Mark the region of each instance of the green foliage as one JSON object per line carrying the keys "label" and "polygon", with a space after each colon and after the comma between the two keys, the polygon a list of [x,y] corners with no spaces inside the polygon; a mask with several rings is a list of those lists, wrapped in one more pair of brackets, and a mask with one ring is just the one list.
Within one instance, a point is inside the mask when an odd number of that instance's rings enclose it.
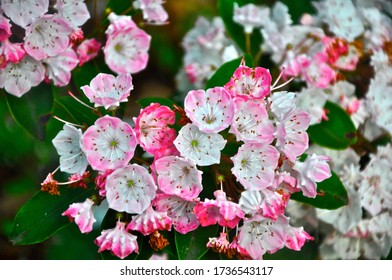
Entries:
{"label": "green foliage", "polygon": [[61,194],[60,196],[53,196],[45,192],[38,192],[29,200],[24,204],[18,212],[14,220],[10,239],[14,245],[25,245],[38,243],[44,241],[54,234],[56,231],[69,224],[69,219],[60,215],[69,207],[71,203],[83,201],[92,194],[93,189],[83,190],[85,189],[74,189],[64,188],[60,190]]}
{"label": "green foliage", "polygon": [[337,173],[332,172],[332,176],[329,178],[317,184],[317,194],[316,198],[311,198],[303,196],[302,192],[295,193],[291,195],[291,199],[313,206],[317,208],[328,209],[336,209],[344,206],[348,204],[348,195],[346,190],[340,179],[336,174]]}
{"label": "green foliage", "polygon": [[148,107],[151,103],[158,103],[161,105],[166,106],[172,109],[174,108],[173,105],[175,105],[175,102],[168,98],[156,97],[146,97],[144,98],[139,99],[135,102],[141,107],[144,108]]}
{"label": "green foliage", "polygon": [[357,134],[356,129],[349,115],[338,105],[332,102],[327,101],[325,107],[328,113],[327,115],[328,119],[321,122],[321,123],[310,126],[307,131],[309,135],[310,140],[315,143],[321,146],[333,149],[342,150],[347,148],[350,146],[355,144],[357,140]]}

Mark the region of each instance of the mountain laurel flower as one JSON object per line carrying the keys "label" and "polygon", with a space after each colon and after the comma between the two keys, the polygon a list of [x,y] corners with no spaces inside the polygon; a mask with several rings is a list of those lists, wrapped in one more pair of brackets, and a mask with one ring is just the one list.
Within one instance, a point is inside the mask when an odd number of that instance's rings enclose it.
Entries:
{"label": "mountain laurel flower", "polygon": [[148,49],[149,51],[151,37],[134,23],[130,16],[118,16],[112,12],[108,17],[111,23],[106,31],[107,38],[104,50],[105,61],[111,70],[117,74],[136,73],[144,69],[147,65],[149,55],[148,54]]}
{"label": "mountain laurel flower", "polygon": [[157,182],[160,190],[167,194],[175,195],[190,201],[198,197],[203,188],[202,185],[202,172],[197,169],[195,164],[192,160],[174,156],[167,156],[159,159],[154,162],[154,169],[157,176]]}
{"label": "mountain laurel flower", "polygon": [[96,57],[101,49],[101,43],[95,39],[93,38],[85,40],[77,47],[76,52],[78,56],[79,62],[79,66],[81,66],[92,59]]}
{"label": "mountain laurel flower", "polygon": [[215,87],[205,91],[203,90],[193,90],[188,93],[184,101],[184,106],[186,114],[199,129],[200,131],[208,133],[217,133],[228,127],[232,122],[234,111],[234,104],[228,91],[222,87]]}
{"label": "mountain laurel flower", "polygon": [[238,150],[237,154],[231,158],[234,164],[232,172],[240,183],[244,186],[245,189],[254,190],[261,190],[273,185],[272,184],[275,176],[275,170],[278,165],[279,153],[272,145],[254,144],[243,144]]}
{"label": "mountain laurel flower", "polygon": [[298,172],[297,181],[298,185],[301,189],[304,196],[314,198],[317,194],[316,188],[317,188],[316,182],[320,182],[332,176],[332,175],[328,161],[330,161],[330,157],[313,154],[308,156],[304,162],[296,161],[292,169]]}
{"label": "mountain laurel flower", "polygon": [[181,128],[177,137],[174,142],[175,145],[182,157],[188,158],[194,160],[198,166],[206,166],[218,163],[220,162],[221,152],[225,145],[227,141],[219,134],[215,133],[205,133],[200,131],[196,125],[192,124],[188,124]]}
{"label": "mountain laurel flower", "polygon": [[234,10],[233,21],[243,26],[246,34],[252,33],[254,28],[258,28],[265,24],[265,22],[269,19],[270,11],[268,7],[257,6],[251,3],[245,5],[240,8],[236,2],[234,4]]}
{"label": "mountain laurel flower", "polygon": [[96,221],[92,208],[93,207],[94,203],[91,199],[87,198],[84,202],[80,203],[72,203],[66,211],[62,213],[62,216],[68,216],[70,220],[75,222],[79,228],[82,234],[83,233],[88,233],[92,231],[93,227],[93,225]]}
{"label": "mountain laurel flower", "polygon": [[2,0],[1,8],[6,15],[15,23],[20,26],[24,28],[32,23],[35,19],[40,17],[45,14],[48,10],[49,4],[49,0],[38,0],[34,1],[18,0]]}
{"label": "mountain laurel flower", "polygon": [[134,252],[139,253],[139,249],[137,241],[137,236],[133,235],[126,230],[126,226],[124,222],[118,221],[114,229],[107,229],[102,231],[100,236],[94,241],[97,246],[99,246],[99,253],[107,250],[111,251],[114,255],[122,259],[128,256]]}
{"label": "mountain laurel flower", "polygon": [[161,24],[165,23],[168,19],[168,15],[162,4],[165,2],[162,0],[138,0],[134,1],[133,6],[137,9],[141,9],[143,14],[143,19],[149,22],[151,22],[157,24]]}
{"label": "mountain laurel flower", "polygon": [[132,164],[116,169],[114,172],[107,176],[105,185],[106,193],[106,198],[108,202],[109,208],[113,209],[119,212],[126,212],[132,214],[141,214],[151,205],[151,201],[155,198],[157,187],[152,177],[144,167],[136,164]]}
{"label": "mountain laurel flower", "polygon": [[24,57],[26,53],[26,52],[23,47],[23,43],[12,43],[7,39],[5,39],[5,40],[1,42],[0,49],[0,55],[3,55],[6,63],[14,63],[16,64],[20,62]]}
{"label": "mountain laurel flower", "polygon": [[57,10],[59,15],[63,18],[74,28],[76,28],[83,25],[90,18],[90,14],[88,10],[87,6],[84,2],[84,0],[57,0],[56,3],[55,7]]}
{"label": "mountain laurel flower", "polygon": [[42,61],[46,67],[46,74],[48,78],[52,80],[55,86],[66,86],[69,82],[71,78],[71,71],[78,65],[79,61],[77,56],[75,52],[72,48],[69,48],[62,53],[56,56],[46,58]]}
{"label": "mountain laurel flower", "polygon": [[131,90],[133,90],[132,77],[130,74],[121,74],[116,77],[110,74],[99,73],[92,79],[89,86],[87,85],[80,87],[84,93],[95,107],[103,107],[107,110],[113,108],[115,108],[119,106],[121,102],[127,102]]}
{"label": "mountain laurel flower", "polygon": [[132,230],[137,231],[141,233],[146,236],[152,233],[157,230],[165,230],[170,231],[172,226],[172,219],[168,216],[166,212],[161,212],[155,211],[150,205],[143,213],[136,215],[132,217],[132,221],[127,225],[127,230]]}
{"label": "mountain laurel flower", "polygon": [[289,225],[287,231],[286,242],[285,246],[290,249],[298,251],[300,251],[305,242],[309,240],[314,240],[314,238],[304,231],[303,227],[293,227]]}
{"label": "mountain laurel flower", "polygon": [[136,136],[130,125],[116,117],[104,116],[95,121],[94,125],[89,127],[82,136],[81,141],[82,150],[85,152],[88,161],[92,168],[98,171],[104,171],[110,169],[115,169],[127,165],[129,161],[133,158],[135,149],[137,144]]}
{"label": "mountain laurel flower", "polygon": [[280,92],[275,92],[268,97],[269,104],[270,110],[279,120],[284,119],[284,117],[294,109],[296,108],[296,93],[284,91],[278,91]]}
{"label": "mountain laurel flower", "polygon": [[60,156],[60,170],[72,174],[76,173],[82,175],[87,168],[88,164],[86,156],[82,150],[80,142],[82,135],[81,129],[78,129],[71,125],[65,124],[60,132],[56,136],[52,141],[53,144],[57,152]]}

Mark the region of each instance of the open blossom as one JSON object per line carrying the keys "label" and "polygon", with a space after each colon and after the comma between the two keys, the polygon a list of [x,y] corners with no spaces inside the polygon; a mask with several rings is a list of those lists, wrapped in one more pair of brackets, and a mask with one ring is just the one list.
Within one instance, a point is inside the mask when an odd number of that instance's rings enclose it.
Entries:
{"label": "open blossom", "polygon": [[240,65],[235,71],[232,77],[229,82],[224,87],[230,92],[233,97],[238,96],[247,99],[263,98],[270,93],[271,84],[272,78],[268,69],[260,67],[251,68],[246,66]]}
{"label": "open blossom", "polygon": [[80,141],[82,135],[82,131],[70,125],[65,124],[60,132],[56,136],[52,141],[53,144],[57,151],[60,156],[60,170],[72,174],[76,173],[82,175],[85,171],[88,165],[88,163],[85,155],[81,148]]}
{"label": "open blossom", "polygon": [[55,7],[57,10],[59,15],[63,18],[74,28],[76,28],[83,25],[90,17],[90,15],[87,6],[84,2],[84,0],[57,0],[56,3]]}
{"label": "open blossom", "polygon": [[46,73],[47,77],[53,81],[54,85],[59,86],[64,86],[68,84],[71,78],[71,71],[77,66],[79,61],[75,52],[72,48],[68,48],[67,50],[57,56],[49,57],[43,60],[43,62],[46,66]]}
{"label": "open blossom", "polygon": [[232,172],[240,183],[247,189],[252,190],[261,190],[273,185],[275,170],[277,168],[279,156],[279,152],[271,145],[255,144],[243,144],[238,150],[237,154],[231,158],[234,164]]}
{"label": "open blossom", "polygon": [[61,54],[68,48],[70,41],[69,36],[73,30],[66,21],[57,15],[51,15],[47,14],[39,18],[26,28],[26,35],[24,45],[25,50],[29,55],[38,60]]}
{"label": "open blossom", "polygon": [[84,202],[80,203],[74,203],[70,205],[68,209],[64,212],[63,211],[62,216],[68,216],[72,222],[73,219],[77,225],[82,233],[87,233],[92,231],[93,227],[93,223],[96,222],[92,209],[92,207],[94,203],[91,199],[87,198]]}
{"label": "open blossom", "polygon": [[150,206],[142,213],[138,215],[133,216],[131,222],[127,225],[127,230],[133,230],[138,231],[144,235],[149,235],[157,230],[166,230],[170,231],[172,224],[172,219],[168,216],[166,212],[160,212],[156,211]]}
{"label": "open blossom", "polygon": [[207,226],[212,225],[217,223],[221,226],[225,227],[234,228],[244,216],[244,213],[241,209],[239,205],[231,201],[227,200],[226,193],[220,190],[214,191],[215,200],[207,199],[203,202],[198,202],[194,208],[194,212],[198,218],[200,222],[201,226]]}
{"label": "open blossom", "polygon": [[142,70],[146,67],[148,60],[148,49],[149,51],[151,37],[144,31],[137,27],[137,26],[129,16],[118,16],[112,12],[108,17],[111,23],[106,31],[107,39],[104,49],[105,60],[110,69],[117,74],[136,73]]}
{"label": "open blossom", "polygon": [[189,92],[185,98],[184,105],[186,114],[199,129],[200,131],[208,133],[217,133],[228,127],[232,122],[234,111],[234,104],[228,91],[222,87],[217,87],[207,90],[193,90]]}
{"label": "open blossom", "polygon": [[245,5],[240,8],[236,2],[234,4],[234,10],[233,21],[243,26],[246,33],[251,34],[254,28],[261,27],[269,18],[270,11],[269,7],[257,6],[251,3]]}
{"label": "open blossom", "polygon": [[181,128],[177,137],[174,142],[176,147],[183,157],[191,159],[195,161],[197,165],[204,166],[215,164],[220,162],[221,151],[224,147],[227,141],[219,134],[213,133],[205,133],[200,131],[197,126],[192,124],[188,124]]}
{"label": "open blossom", "polygon": [[141,9],[143,14],[143,19],[149,22],[157,23],[157,24],[166,22],[168,18],[168,14],[167,13],[163,7],[163,3],[165,3],[161,0],[138,0],[134,1],[133,6],[137,9]]}
{"label": "open blossom", "polygon": [[45,14],[48,10],[49,4],[49,0],[37,0],[33,1],[29,0],[2,0],[1,7],[5,14],[14,22],[21,27],[25,27],[33,22],[37,18]]}
{"label": "open blossom", "polygon": [[131,90],[133,89],[132,78],[130,74],[121,74],[116,77],[110,74],[100,73],[92,79],[89,86],[87,85],[80,87],[84,93],[94,105],[96,107],[102,106],[106,109],[118,107],[121,102],[126,102]]}
{"label": "open blossom", "polygon": [[157,175],[157,182],[160,190],[167,194],[176,195],[186,200],[192,200],[198,197],[203,188],[201,183],[202,179],[202,172],[197,169],[195,163],[191,160],[174,156],[166,156],[155,161],[154,168]]}
{"label": "open blossom", "polygon": [[98,119],[93,126],[90,126],[84,133],[81,140],[82,149],[86,153],[87,159],[94,170],[103,171],[110,169],[115,169],[126,165],[131,159],[133,157],[137,142],[135,133],[131,127],[120,119],[115,117],[105,116]]}
{"label": "open blossom", "polygon": [[144,211],[151,205],[151,201],[155,198],[157,188],[152,177],[145,168],[136,164],[132,164],[117,169],[107,177],[105,186],[106,192],[106,197],[110,208],[120,212],[123,212],[140,214]]}
{"label": "open blossom", "polygon": [[110,250],[113,254],[122,259],[123,259],[129,255],[134,252],[138,253],[139,249],[137,241],[137,236],[130,234],[125,228],[126,226],[124,222],[118,221],[115,227],[116,228],[103,230],[98,238],[95,239],[95,243],[99,248],[98,252],[102,252],[106,250]]}
{"label": "open blossom", "polygon": [[172,219],[172,223],[175,230],[180,233],[185,234],[196,229],[200,224],[200,223],[197,217],[194,213],[193,210],[197,202],[184,200],[178,196],[165,194],[157,194],[157,196],[153,203],[157,211],[163,212],[167,212],[167,215]]}
{"label": "open blossom", "polygon": [[173,146],[173,142],[176,137],[176,131],[169,126],[175,123],[175,112],[166,106],[163,106],[157,103],[151,103],[150,105],[141,110],[138,117],[134,118],[136,135],[141,146],[144,150],[156,156],[165,154]]}
{"label": "open blossom", "polygon": [[79,62],[79,66],[81,66],[85,63],[96,57],[101,49],[101,43],[96,40],[97,39],[91,38],[93,39],[88,39],[83,41],[77,48],[76,52],[78,56]]}

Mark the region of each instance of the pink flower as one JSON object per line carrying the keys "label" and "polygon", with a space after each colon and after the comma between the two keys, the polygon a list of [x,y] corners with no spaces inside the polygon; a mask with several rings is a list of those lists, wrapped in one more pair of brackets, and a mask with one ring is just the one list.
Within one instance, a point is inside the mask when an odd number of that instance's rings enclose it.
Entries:
{"label": "pink flower", "polygon": [[2,0],[1,7],[4,12],[13,22],[22,27],[25,27],[33,22],[37,18],[45,14],[48,10],[49,0],[38,0],[34,1],[18,0]]}
{"label": "pink flower", "polygon": [[269,70],[261,67],[251,68],[241,65],[235,71],[232,77],[229,82],[224,87],[230,92],[233,97],[238,96],[247,99],[263,98],[270,93],[270,90],[272,78],[270,74]]}
{"label": "pink flower", "polygon": [[328,58],[324,53],[319,53],[314,56],[312,60],[308,67],[303,70],[303,74],[305,79],[309,85],[319,88],[326,88],[331,85],[336,79],[336,72],[329,66],[327,62]]}
{"label": "pink flower", "polygon": [[107,170],[103,172],[99,172],[97,177],[95,179],[96,189],[98,189],[100,197],[106,197],[106,190],[105,188],[107,176],[109,176],[115,170]]}
{"label": "pink flower", "polygon": [[163,212],[167,212],[168,216],[172,219],[173,226],[176,231],[180,233],[185,234],[196,229],[200,223],[196,215],[192,212],[197,202],[183,200],[183,199],[177,196],[165,194],[158,194],[154,201],[154,205],[157,211]]}
{"label": "pink flower", "polygon": [[308,156],[304,162],[296,161],[294,165],[293,169],[298,172],[297,181],[298,185],[302,190],[302,191],[305,196],[314,198],[317,194],[316,187],[317,187],[316,182],[320,182],[332,176],[330,168],[327,162],[331,159],[325,156],[319,156],[315,154],[311,154],[313,155]]}
{"label": "pink flower", "polygon": [[93,169],[100,171],[104,171],[110,169],[115,169],[127,165],[132,158],[137,144],[135,133],[131,127],[120,119],[115,117],[105,116],[100,118],[91,126],[85,131],[81,139],[82,148],[86,155],[89,162]]}
{"label": "pink flower", "polygon": [[102,106],[106,109],[118,107],[121,102],[126,102],[131,90],[133,89],[132,78],[130,74],[122,74],[115,77],[110,74],[100,73],[90,81],[90,86],[86,85],[81,87],[81,88],[84,93],[94,105],[96,107]]}
{"label": "pink flower", "polygon": [[23,43],[12,43],[7,39],[5,39],[5,40],[1,42],[0,50],[0,54],[2,54],[7,64],[10,63],[14,63],[16,64],[20,62],[24,57],[26,53],[23,47]]}
{"label": "pink flower", "polygon": [[138,117],[134,119],[135,123],[135,131],[141,146],[144,150],[154,155],[162,154],[173,146],[173,142],[176,137],[176,131],[168,125],[173,125],[175,121],[175,113],[169,107],[161,105],[157,103],[152,103],[144,109],[142,109]]}
{"label": "pink flower", "polygon": [[113,254],[122,259],[123,259],[129,255],[134,252],[138,253],[139,249],[137,241],[137,236],[135,236],[126,231],[125,227],[125,223],[118,221],[115,228],[111,229],[103,230],[98,238],[95,239],[95,244],[100,247],[98,253],[106,250],[110,250]]}
{"label": "pink flower", "polygon": [[206,91],[202,90],[193,90],[188,93],[184,101],[184,106],[186,114],[199,129],[200,131],[208,133],[217,133],[228,127],[232,122],[234,111],[234,104],[228,91],[222,87],[215,87]]}
{"label": "pink flower", "polygon": [[289,225],[288,228],[287,233],[286,242],[285,246],[290,249],[298,251],[300,251],[302,247],[307,240],[314,240],[314,238],[310,236],[307,232],[304,231],[303,227],[296,228]]}
{"label": "pink flower", "polygon": [[132,220],[127,227],[127,230],[133,230],[138,231],[144,235],[149,235],[156,230],[165,230],[170,231],[172,224],[172,219],[168,216],[166,212],[160,212],[156,211],[150,206],[142,213],[138,215],[132,217]]}
{"label": "pink flower", "polygon": [[55,7],[57,10],[59,15],[67,21],[73,28],[78,28],[76,27],[81,26],[90,18],[90,14],[88,10],[87,6],[84,2],[84,0],[57,0],[56,3]]}
{"label": "pink flower", "polygon": [[133,6],[137,9],[141,9],[143,13],[143,19],[147,20],[147,21],[159,24],[161,23],[165,23],[168,19],[168,15],[164,8],[162,7],[163,1],[161,0],[138,0],[134,1]]}
{"label": "pink flower", "polygon": [[277,128],[275,134],[277,139],[276,146],[290,161],[295,161],[296,157],[300,156],[308,149],[309,141],[308,135],[306,132],[310,122],[310,115],[306,112],[299,109],[295,109],[290,112],[283,117],[277,124]]}
{"label": "pink flower", "polygon": [[219,238],[217,237],[209,238],[209,240],[206,246],[216,252],[226,254],[228,253],[230,243],[229,242],[227,239],[227,235],[225,232],[221,232]]}
{"label": "pink flower", "polygon": [[11,23],[10,25],[9,19],[0,14],[0,42],[3,42],[9,38],[12,34],[11,27]]}
{"label": "pink flower", "polygon": [[105,185],[106,193],[106,198],[108,202],[109,208],[113,209],[119,212],[123,212],[140,214],[144,211],[151,205],[151,201],[155,198],[157,188],[152,177],[145,168],[136,164],[126,166],[116,169],[114,172],[107,176]]}
{"label": "pink flower", "polygon": [[240,183],[247,189],[252,190],[261,190],[271,186],[274,180],[275,169],[277,168],[279,156],[279,153],[273,146],[260,144],[243,144],[238,150],[237,154],[231,158],[234,164],[232,172]]}
{"label": "pink flower", "polygon": [[201,183],[202,179],[202,172],[197,169],[195,163],[191,160],[174,156],[166,156],[155,161],[154,167],[157,177],[158,186],[165,194],[176,195],[186,200],[192,200],[198,197],[203,188]]}
{"label": "pink flower", "polygon": [[234,228],[244,216],[244,213],[241,209],[239,205],[233,202],[227,200],[226,195],[223,191],[219,190],[214,192],[215,200],[205,199],[205,202],[200,202],[195,206],[194,211],[200,222],[203,227],[215,224],[217,223],[221,226],[225,227]]}
{"label": "pink flower", "polygon": [[274,128],[273,123],[269,119],[265,104],[262,100],[244,100],[240,98],[235,98],[235,112],[233,120],[229,132],[234,133],[236,136],[237,141],[243,141],[246,143],[256,143],[269,144],[273,141],[274,137]]}
{"label": "pink flower", "polygon": [[81,66],[85,63],[89,61],[97,56],[101,48],[101,43],[97,41],[97,40],[93,38],[93,39],[84,40],[77,48],[76,52],[78,56],[79,60],[79,66]]}
{"label": "pink flower", "polygon": [[93,223],[96,222],[92,209],[92,207],[94,203],[91,199],[87,198],[84,203],[74,203],[70,205],[68,209],[64,212],[63,211],[62,216],[68,216],[71,222],[72,221],[74,220],[77,225],[82,233],[87,233],[92,231],[93,227]]}
{"label": "pink flower", "polygon": [[118,74],[136,73],[142,70],[146,67],[148,60],[148,49],[149,51],[151,37],[145,32],[137,27],[136,25],[129,16],[118,16],[112,13],[108,17],[111,23],[106,31],[107,39],[104,49],[105,61],[111,70]]}
{"label": "pink flower", "polygon": [[73,49],[69,48],[57,56],[49,57],[43,60],[43,63],[46,64],[47,71],[46,75],[47,75],[49,79],[53,80],[54,85],[59,86],[66,86],[69,82],[71,78],[71,71],[77,66],[79,61],[76,54]]}
{"label": "pink flower", "polygon": [[68,23],[63,19],[57,15],[48,15],[43,16],[36,20],[26,28],[26,34],[24,46],[26,52],[34,58],[40,60],[49,57],[58,55],[64,52],[68,47],[70,42],[69,37],[72,30]]}

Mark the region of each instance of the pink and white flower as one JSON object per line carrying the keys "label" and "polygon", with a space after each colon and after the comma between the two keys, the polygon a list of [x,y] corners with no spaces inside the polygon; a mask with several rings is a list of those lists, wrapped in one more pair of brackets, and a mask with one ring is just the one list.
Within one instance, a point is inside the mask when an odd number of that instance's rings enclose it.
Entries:
{"label": "pink and white flower", "polygon": [[170,231],[172,224],[172,219],[168,216],[166,212],[160,212],[156,211],[150,206],[142,213],[138,215],[132,217],[132,221],[127,225],[127,230],[134,230],[139,232],[146,236],[151,234],[156,230],[165,230]]}
{"label": "pink and white flower", "polygon": [[5,14],[15,23],[23,28],[30,24],[37,18],[45,14],[48,10],[49,4],[49,0],[2,0],[1,7]]}
{"label": "pink and white flower", "polygon": [[88,163],[85,155],[81,148],[80,140],[82,136],[82,132],[81,129],[78,129],[71,125],[65,124],[60,132],[56,136],[52,141],[53,144],[57,152],[60,156],[60,170],[72,174],[76,173],[82,175],[85,171],[88,165]]}
{"label": "pink and white flower", "polygon": [[286,242],[285,246],[290,249],[298,251],[300,251],[302,247],[308,239],[309,240],[314,240],[314,238],[304,231],[303,227],[293,227],[289,225],[288,226],[287,231]]}
{"label": "pink and white flower", "polygon": [[26,52],[23,47],[23,43],[12,43],[7,39],[5,39],[5,40],[1,42],[0,49],[0,56],[3,56],[6,64],[11,63],[17,64],[18,63],[23,59],[26,53]]}
{"label": "pink and white flower", "polygon": [[328,63],[328,56],[324,53],[320,52],[315,55],[312,59],[308,67],[303,70],[303,75],[305,79],[309,86],[311,86],[324,89],[330,86],[335,82],[337,73],[334,70]]}
{"label": "pink and white flower", "polygon": [[175,113],[169,107],[161,105],[157,103],[153,103],[141,110],[138,117],[134,119],[135,125],[135,131],[141,147],[146,151],[156,156],[166,153],[173,146],[173,142],[176,137],[176,131],[168,125],[175,124]]}
{"label": "pink and white flower", "polygon": [[130,74],[121,74],[116,77],[110,74],[100,73],[92,79],[89,86],[87,85],[81,87],[83,92],[94,105],[96,107],[102,106],[106,109],[115,108],[119,106],[121,102],[127,102],[131,90],[133,90],[132,78]]}
{"label": "pink and white flower", "polygon": [[125,228],[125,223],[118,221],[115,228],[103,230],[98,238],[95,239],[95,244],[100,247],[98,251],[99,253],[109,249],[113,254],[122,259],[123,259],[129,255],[134,252],[138,253],[139,249],[137,241],[137,236],[130,234]]}
{"label": "pink and white flower", "polygon": [[10,21],[0,13],[0,42],[3,42],[9,38],[12,34]]}
{"label": "pink and white flower", "polygon": [[217,87],[206,90],[193,90],[188,93],[184,101],[184,106],[186,114],[199,129],[200,131],[208,133],[217,133],[228,127],[232,122],[234,111],[234,104],[228,91],[222,87]]}
{"label": "pink and white flower", "polygon": [[49,57],[43,60],[43,62],[46,66],[46,74],[49,79],[53,80],[54,85],[59,86],[64,86],[68,84],[71,78],[71,71],[77,66],[79,61],[75,52],[72,48],[68,48],[67,50],[57,56]]}
{"label": "pink and white flower", "polygon": [[81,66],[85,63],[96,57],[101,49],[101,43],[96,40],[97,39],[92,38],[92,39],[85,40],[77,47],[76,52],[78,56],[79,62],[79,66]]}
{"label": "pink and white flower", "polygon": [[81,140],[82,149],[86,153],[87,159],[94,170],[103,171],[110,169],[115,169],[127,165],[134,155],[134,152],[137,144],[136,135],[131,127],[120,119],[115,117],[105,116],[98,119],[93,126],[90,126],[84,133]]}
{"label": "pink and white flower", "polygon": [[234,164],[232,172],[240,183],[247,189],[252,190],[261,190],[273,185],[272,184],[275,176],[275,170],[278,165],[279,153],[272,145],[254,144],[248,144],[246,143],[241,146],[235,156],[231,158]]}
{"label": "pink and white flower", "polygon": [[142,70],[146,67],[148,60],[148,49],[149,51],[151,37],[144,31],[138,28],[137,26],[129,16],[118,16],[112,12],[108,17],[111,23],[106,31],[107,39],[104,49],[105,60],[110,69],[117,74],[136,73]]}
{"label": "pink and white flower", "polygon": [[215,164],[220,162],[221,151],[224,147],[227,141],[219,134],[213,133],[205,133],[200,131],[197,126],[192,124],[188,124],[181,128],[177,137],[174,142],[175,146],[183,157],[191,159],[195,161],[197,165],[204,166]]}
{"label": "pink and white flower", "polygon": [[90,18],[90,14],[88,10],[87,6],[84,2],[84,0],[57,0],[56,3],[55,7],[57,10],[59,15],[63,18],[74,28],[81,26]]}
{"label": "pink and white flower", "polygon": [[93,225],[96,221],[92,208],[94,204],[94,203],[91,199],[87,198],[84,202],[80,203],[72,203],[66,211],[62,213],[62,216],[68,216],[71,221],[73,221],[74,220],[77,225],[82,233],[88,233],[92,231],[93,227]]}
{"label": "pink and white flower", "polygon": [[157,188],[152,177],[145,168],[136,164],[132,164],[116,169],[114,172],[107,176],[105,185],[106,193],[106,197],[110,208],[119,212],[123,212],[141,214],[151,205],[151,201],[155,198]]}
{"label": "pink and white flower", "polygon": [[143,14],[143,19],[149,22],[160,24],[165,23],[168,19],[168,15],[166,11],[163,7],[162,4],[163,6],[164,1],[160,0],[138,0],[134,1],[133,6],[137,9],[141,9]]}
{"label": "pink and white flower", "polygon": [[234,228],[239,222],[245,216],[239,205],[231,201],[227,200],[226,193],[220,190],[214,191],[215,200],[207,199],[203,202],[198,202],[194,208],[194,212],[198,218],[202,227],[212,225],[217,223],[221,226],[225,227]]}
{"label": "pink and white flower", "polygon": [[270,107],[270,111],[279,119],[284,119],[285,116],[296,108],[296,93],[284,91],[279,91],[281,92],[275,92],[268,97],[268,99]]}
{"label": "pink and white flower", "polygon": [[165,194],[158,194],[153,204],[156,208],[157,211],[163,212],[167,212],[168,216],[172,219],[173,226],[176,231],[180,233],[185,234],[196,229],[200,224],[200,223],[197,217],[194,213],[193,210],[197,202],[191,201],[187,201],[177,196]]}
{"label": "pink and white flower", "polygon": [[178,196],[186,200],[192,200],[198,197],[203,188],[201,183],[202,181],[202,172],[197,169],[195,163],[191,160],[174,156],[166,156],[155,161],[154,165],[154,169],[157,175],[157,182],[160,190],[167,194]]}

